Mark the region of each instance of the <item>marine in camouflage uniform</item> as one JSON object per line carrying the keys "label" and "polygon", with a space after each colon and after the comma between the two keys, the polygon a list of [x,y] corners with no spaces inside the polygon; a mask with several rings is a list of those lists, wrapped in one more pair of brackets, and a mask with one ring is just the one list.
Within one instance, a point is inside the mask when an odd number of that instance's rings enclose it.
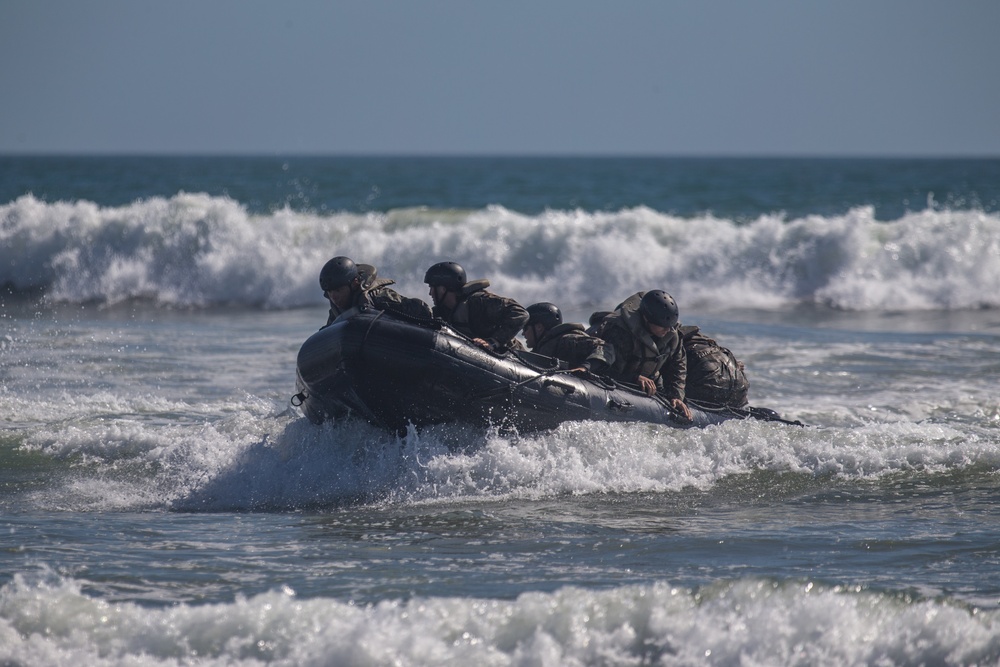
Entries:
{"label": "marine in camouflage uniform", "polygon": [[422,300],[403,296],[389,288],[396,281],[377,277],[377,268],[367,264],[356,264],[348,257],[335,257],[326,264],[320,274],[320,284],[331,305],[327,322],[325,326],[329,326],[339,315],[351,308],[371,308],[410,318],[429,320],[433,317],[431,310]]}
{"label": "marine in camouflage uniform", "polygon": [[[744,364],[736,358],[732,352],[701,332],[698,326],[685,326],[678,324],[677,328],[685,351],[687,366],[687,375],[685,385],[685,399],[704,407],[725,407],[746,408],[748,404],[749,381],[745,373]],[[593,313],[590,319],[590,333],[596,333],[603,321],[611,314],[608,310]]]}
{"label": "marine in camouflage uniform", "polygon": [[[676,305],[673,306],[673,319],[660,319],[655,323],[666,331],[664,336],[653,335],[648,325],[648,309],[641,308],[647,293],[655,297],[666,296],[673,305],[673,299],[660,290],[649,292],[640,292],[626,299],[618,309],[603,319],[596,327],[595,335],[605,341],[605,353],[610,367],[607,374],[615,380],[642,385],[641,378],[647,378],[655,384],[656,392],[676,404],[684,402],[687,376],[687,357],[676,327]],[[656,298],[649,298],[646,303],[655,302]]]}
{"label": "marine in camouflage uniform", "polygon": [[425,281],[430,287],[429,292],[434,302],[433,314],[446,322],[459,332],[471,338],[478,345],[496,352],[501,352],[522,347],[515,337],[522,329],[528,318],[526,310],[514,299],[497,295],[488,291],[489,281],[484,279],[467,282],[464,268],[453,262],[441,262],[431,267],[425,275]]}
{"label": "marine in camouflage uniform", "polygon": [[604,341],[588,334],[580,323],[563,323],[561,312],[553,303],[541,302],[528,306],[527,310],[529,318],[524,327],[523,333],[530,349],[535,353],[558,359],[566,363],[570,369],[580,369],[597,374],[604,374],[608,367],[604,351]]}

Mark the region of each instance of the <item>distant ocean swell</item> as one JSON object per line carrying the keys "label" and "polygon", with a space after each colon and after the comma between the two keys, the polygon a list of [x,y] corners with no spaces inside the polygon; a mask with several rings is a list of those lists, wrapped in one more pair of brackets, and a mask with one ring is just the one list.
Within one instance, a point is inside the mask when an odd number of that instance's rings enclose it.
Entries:
{"label": "distant ocean swell", "polygon": [[490,665],[643,664],[673,665],[796,664],[852,665],[995,664],[1000,657],[996,611],[975,611],[949,603],[854,587],[829,587],[805,581],[779,583],[755,579],[723,582],[698,590],[676,588],[662,582],[597,591],[567,587],[552,593],[525,593],[512,600],[461,598],[419,598],[362,605],[322,598],[300,599],[290,587],[232,602],[147,609],[132,603],[115,603],[83,594],[80,582],[43,573],[17,576],[0,590],[0,661],[4,664],[172,665],[259,664],[286,665],[330,664],[413,665],[466,664]]}
{"label": "distant ocean swell", "polygon": [[154,198],[108,209],[85,201],[46,203],[28,195],[0,207],[0,284],[16,290],[41,290],[54,302],[113,304],[138,298],[176,307],[231,305],[272,309],[320,305],[317,272],[330,256],[344,254],[375,265],[406,294],[424,297],[423,272],[432,262],[451,258],[466,266],[471,278],[488,277],[498,290],[524,301],[551,300],[565,305],[607,307],[638,289],[662,287],[692,306],[778,308],[804,303],[854,311],[1000,308],[1000,215],[976,210],[923,210],[886,222],[876,221],[872,208],[858,207],[841,216],[811,216],[794,219],[769,214],[745,224],[709,216],[683,218],[640,207],[611,212],[555,210],[527,216],[499,207],[471,210],[398,209],[384,214],[309,214],[288,209],[265,215],[253,215],[239,202],[223,197],[180,193],[168,199]]}

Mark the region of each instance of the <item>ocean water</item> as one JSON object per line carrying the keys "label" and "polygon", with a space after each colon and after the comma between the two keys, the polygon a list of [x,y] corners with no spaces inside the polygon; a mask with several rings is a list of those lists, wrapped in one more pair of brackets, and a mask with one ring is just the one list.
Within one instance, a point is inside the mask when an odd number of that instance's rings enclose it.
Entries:
{"label": "ocean water", "polygon": [[[5,157],[0,166],[0,665],[984,665],[1000,659],[1000,160],[896,160]],[[316,277],[323,262],[339,253],[373,264],[405,294],[427,298],[422,271],[447,258],[523,303],[552,300],[577,322],[640,289],[665,288],[678,299],[683,323],[700,325],[746,362],[752,401],[808,426],[735,421],[690,432],[643,424],[571,423],[545,433],[519,434],[443,426],[397,436],[354,421],[313,426],[292,405],[297,347],[327,319]]]}

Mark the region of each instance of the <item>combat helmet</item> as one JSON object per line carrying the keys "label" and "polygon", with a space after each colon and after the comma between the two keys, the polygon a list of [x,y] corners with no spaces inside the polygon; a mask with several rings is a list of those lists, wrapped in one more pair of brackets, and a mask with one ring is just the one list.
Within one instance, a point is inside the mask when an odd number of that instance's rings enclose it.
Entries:
{"label": "combat helmet", "polygon": [[443,286],[449,290],[456,291],[460,290],[466,283],[466,273],[462,266],[454,262],[446,261],[448,262],[440,262],[430,267],[425,274],[424,282],[431,286]]}
{"label": "combat helmet", "polygon": [[671,295],[662,290],[651,290],[642,297],[639,307],[640,313],[652,324],[670,329],[676,326],[679,320],[679,308]]}
{"label": "combat helmet", "polygon": [[547,330],[562,324],[562,317],[560,309],[554,304],[549,302],[540,302],[530,305],[526,309],[530,317],[525,324],[525,327],[540,323]]}
{"label": "combat helmet", "polygon": [[354,261],[347,257],[339,256],[328,261],[324,266],[321,271],[319,279],[321,288],[325,291],[332,290],[342,287],[351,283],[359,274],[359,270]]}

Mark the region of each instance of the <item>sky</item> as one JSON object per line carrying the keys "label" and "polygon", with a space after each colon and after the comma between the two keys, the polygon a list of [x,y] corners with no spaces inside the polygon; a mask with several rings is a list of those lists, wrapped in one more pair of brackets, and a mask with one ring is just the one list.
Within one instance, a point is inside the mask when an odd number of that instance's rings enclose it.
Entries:
{"label": "sky", "polygon": [[0,154],[636,155],[699,156],[1000,156],[1000,2],[994,0],[347,0],[0,0]]}

